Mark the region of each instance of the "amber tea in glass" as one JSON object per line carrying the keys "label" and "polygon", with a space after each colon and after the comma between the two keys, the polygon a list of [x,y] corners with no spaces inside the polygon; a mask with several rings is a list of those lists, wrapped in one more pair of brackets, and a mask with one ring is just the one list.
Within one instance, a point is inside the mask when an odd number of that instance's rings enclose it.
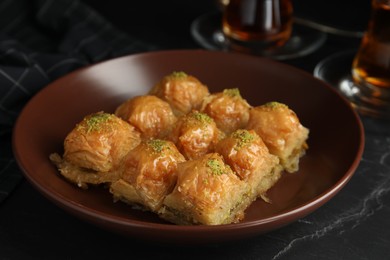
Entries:
{"label": "amber tea in glass", "polygon": [[241,45],[247,47],[256,47],[260,49],[268,50],[285,44],[291,36],[292,26],[292,17],[293,9],[291,0],[230,0],[225,6],[223,15],[222,24],[223,32],[228,39],[235,44]]}
{"label": "amber tea in glass", "polygon": [[354,59],[352,66],[352,76],[360,92],[360,98],[365,102],[371,103],[374,105],[390,108],[390,0],[372,0],[372,11],[367,30],[363,38],[359,49]]}

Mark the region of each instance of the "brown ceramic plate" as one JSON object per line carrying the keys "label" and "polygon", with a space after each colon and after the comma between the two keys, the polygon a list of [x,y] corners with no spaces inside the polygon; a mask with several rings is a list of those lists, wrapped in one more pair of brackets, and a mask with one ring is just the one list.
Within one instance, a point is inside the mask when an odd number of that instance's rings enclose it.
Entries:
{"label": "brown ceramic plate", "polygon": [[[351,178],[360,161],[364,144],[364,137],[362,125],[357,115],[346,101],[329,86],[307,73],[292,67],[266,59],[231,53],[197,50],[178,50],[146,53],[119,58],[91,66],[74,72],[52,83],[31,99],[20,115],[14,129],[13,143],[15,156],[26,178],[43,194],[50,200],[70,213],[88,222],[109,230],[140,239],[159,242],[194,244],[231,241],[258,235],[279,228],[307,215],[318,208],[334,196]],[[208,86],[212,93],[227,88],[240,88],[241,94],[252,105],[259,105],[269,101],[278,101],[286,104],[296,112],[303,124],[310,129],[309,149],[307,155],[301,160],[300,169],[296,174],[287,174],[268,192],[273,204],[268,204],[260,200],[253,203],[246,213],[245,219],[241,223],[217,226],[182,226],[170,224],[161,220],[154,214],[135,210],[120,202],[114,203],[108,191],[101,188],[82,190],[69,183],[59,176],[56,169],[49,160],[49,154],[55,152],[62,153],[62,143],[68,132],[87,114],[99,111],[113,112],[120,103],[132,96],[145,94],[159,79],[173,71],[184,71],[195,76]]]}

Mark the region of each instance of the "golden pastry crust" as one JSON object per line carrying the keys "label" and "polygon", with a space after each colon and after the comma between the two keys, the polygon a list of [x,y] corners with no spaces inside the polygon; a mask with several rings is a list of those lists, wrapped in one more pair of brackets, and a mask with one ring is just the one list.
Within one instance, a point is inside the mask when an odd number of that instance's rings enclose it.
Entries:
{"label": "golden pastry crust", "polygon": [[249,119],[249,112],[250,106],[245,99],[242,98],[238,88],[232,89],[225,89],[224,91],[212,94],[205,98],[203,102],[201,107],[201,111],[207,114],[215,120],[217,127],[227,134],[229,134],[234,131],[245,127]]}
{"label": "golden pastry crust", "polygon": [[296,114],[287,105],[277,102],[270,102],[260,106],[250,109],[250,117],[246,128],[255,130],[257,134],[261,137],[271,153],[279,157],[280,159],[280,163],[287,172],[296,172],[299,168],[299,160],[305,153],[306,149],[308,149],[307,141],[309,133],[309,130],[301,124]]}
{"label": "golden pastry crust", "polygon": [[184,157],[172,142],[158,139],[152,139],[144,141],[131,151],[127,155],[123,163],[122,178],[117,182],[112,184],[110,190],[116,200],[122,200],[130,204],[137,204],[141,205],[147,210],[156,212],[161,206],[162,202],[166,195],[172,191],[176,181],[176,168],[178,163],[186,161]]}
{"label": "golden pastry crust", "polygon": [[177,119],[168,103],[157,97],[152,95],[146,95],[142,96],[137,96],[129,99],[116,108],[115,114],[135,127],[141,134],[142,138],[163,138],[170,130]]}
{"label": "golden pastry crust", "polygon": [[63,176],[79,186],[85,188],[90,184],[99,184],[113,181],[119,177],[118,169],[123,159],[128,152],[140,143],[140,133],[134,127],[112,114],[98,112],[87,116],[68,134],[64,141],[64,151],[63,158],[57,154],[50,155],[50,158],[57,166],[60,172]]}
{"label": "golden pastry crust", "polygon": [[215,150],[223,156],[226,162],[251,189],[254,197],[264,197],[267,190],[272,186],[268,179],[271,175],[275,177],[275,180],[279,179],[281,169],[279,166],[279,160],[277,156],[270,154],[268,149],[260,137],[256,133],[254,130],[249,130],[239,129],[234,132],[219,142]]}
{"label": "golden pastry crust", "polygon": [[51,161],[55,164],[61,175],[70,182],[78,186],[79,188],[86,189],[91,185],[95,185],[108,184],[117,180],[121,178],[121,171],[116,169],[111,171],[105,172],[99,172],[77,166],[65,160],[57,153],[52,153],[49,157]]}
{"label": "golden pastry crust", "polygon": [[189,113],[180,117],[176,123],[174,128],[167,138],[175,143],[181,153],[188,159],[195,159],[213,150],[218,141],[223,138],[223,133],[218,129],[213,119],[206,114],[197,111],[193,111]]}
{"label": "golden pastry crust", "polygon": [[250,192],[247,187],[223,160],[222,156],[216,153],[211,153],[205,155],[198,159],[189,161],[179,164],[177,169],[178,179],[174,190],[165,198],[163,207],[160,211],[160,217],[177,224],[188,225],[200,224],[213,225],[226,224],[239,221],[244,215],[244,211],[252,201],[250,199]]}
{"label": "golden pastry crust", "polygon": [[202,83],[195,77],[187,74],[183,72],[174,72],[162,78],[152,89],[149,94],[158,96],[160,98],[168,102],[171,106],[175,114],[175,115],[179,116],[188,113],[193,110],[198,110],[205,96],[207,96],[209,93],[207,86]]}
{"label": "golden pastry crust", "polygon": [[103,184],[108,187],[115,201],[120,200],[137,208],[157,213],[160,217],[172,223],[183,225],[218,225],[238,222],[243,219],[245,211],[257,197],[268,201],[266,193],[280,178],[283,170],[290,172],[298,171],[299,158],[306,153],[309,130],[300,123],[296,114],[284,104],[272,102],[256,107],[250,106],[237,89],[226,89],[221,92],[210,94],[208,88],[196,78],[183,72],[175,72],[161,79],[147,95],[132,97],[117,107],[114,114],[99,112],[87,116],[65,137],[63,158],[58,154],[51,154],[50,159],[66,179],[82,188],[86,188],[91,184],[96,185]]}

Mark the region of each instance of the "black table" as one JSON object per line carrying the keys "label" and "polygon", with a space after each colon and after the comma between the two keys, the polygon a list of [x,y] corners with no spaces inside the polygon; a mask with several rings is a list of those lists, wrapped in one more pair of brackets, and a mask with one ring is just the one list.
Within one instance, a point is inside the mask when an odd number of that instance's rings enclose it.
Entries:
{"label": "black table", "polygon": [[[145,243],[105,231],[82,221],[68,214],[47,200],[26,181],[22,180],[15,190],[0,205],[0,259],[117,259],[125,257],[131,259],[173,259],[177,258],[194,259],[358,259],[390,259],[390,123],[370,118],[362,117],[366,140],[364,154],[356,173],[346,187],[329,202],[309,216],[278,230],[251,239],[230,244],[220,244],[198,247],[182,247],[157,245]],[[212,0],[162,1],[117,1],[101,2],[84,0],[121,30],[155,44],[161,49],[192,49],[200,47],[193,39],[190,33],[191,22],[200,15],[217,9]],[[344,26],[361,26],[368,10],[364,9],[366,2],[344,13],[345,9],[333,10],[336,1],[304,1],[318,4],[295,1],[297,13],[313,19],[328,19],[329,24]],[[316,64],[327,56],[336,52],[357,47],[361,39],[332,35],[328,35],[326,43],[314,53],[304,57],[284,62],[312,73]],[[329,2],[333,7],[324,8],[321,2]],[[345,2],[343,7],[350,3]],[[356,19],[356,23],[350,22]]]}

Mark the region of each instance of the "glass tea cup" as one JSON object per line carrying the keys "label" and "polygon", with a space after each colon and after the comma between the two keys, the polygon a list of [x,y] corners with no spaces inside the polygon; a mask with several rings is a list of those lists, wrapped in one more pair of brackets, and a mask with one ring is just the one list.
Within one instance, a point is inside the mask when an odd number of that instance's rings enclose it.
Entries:
{"label": "glass tea cup", "polygon": [[293,8],[291,0],[229,0],[224,2],[222,25],[222,29],[231,49],[244,52],[255,54],[269,53],[285,44],[289,40],[292,31],[293,15]]}
{"label": "glass tea cup", "polygon": [[355,106],[364,114],[369,114],[375,116],[390,118],[390,0],[372,0],[372,10],[368,26],[361,43],[358,51],[354,58],[352,65],[352,76],[356,89],[355,100]]}

